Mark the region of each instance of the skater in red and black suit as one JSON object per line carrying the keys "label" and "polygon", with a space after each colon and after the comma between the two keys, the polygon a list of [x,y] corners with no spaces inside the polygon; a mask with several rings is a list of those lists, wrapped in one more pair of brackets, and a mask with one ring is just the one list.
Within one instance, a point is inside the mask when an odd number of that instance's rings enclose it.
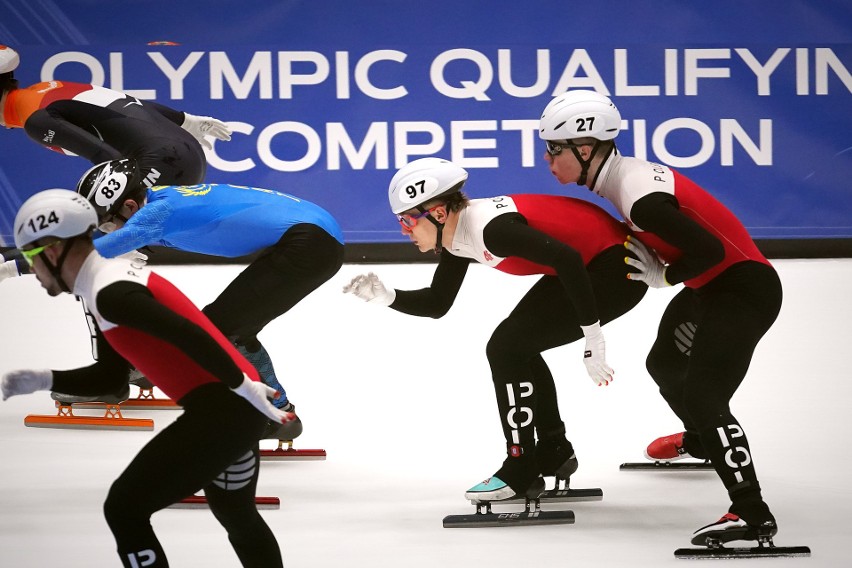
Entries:
{"label": "skater in red and black suit", "polygon": [[639,272],[629,275],[657,288],[681,284],[685,287],[673,298],[662,317],[655,342],[647,359],[647,368],[668,404],[683,422],[686,432],[657,439],[645,452],[650,459],[669,460],[692,456],[709,459],[732,499],[729,511],[718,521],[696,531],[691,542],[703,545],[709,540],[754,540],[777,533],[776,521],[763,498],[744,429],[733,415],[729,403],[745,376],[757,344],[776,319],[782,303],[782,287],[777,274],[735,215],[716,199],[684,175],[664,165],[618,154],[614,141],[621,127],[621,115],[611,100],[593,91],[570,91],[551,100],[540,119],[540,136],[546,143],[545,159],[553,175],[561,184],[578,183],[611,202],[636,233],[627,246],[639,260],[625,258]]}
{"label": "skater in red and black suit", "polygon": [[542,275],[492,335],[486,349],[508,454],[497,473],[466,491],[466,498],[473,501],[495,501],[520,496],[537,498],[546,486],[540,475],[568,479],[579,464],[559,413],[553,376],[541,354],[547,350],[585,338],[584,362],[589,375],[598,386],[610,384],[614,372],[607,363],[602,326],[626,313],[641,300],[648,288],[644,283],[626,279],[623,244],[630,231],[599,207],[585,201],[559,196],[517,194],[470,200],[461,190],[467,179],[467,171],[452,162],[437,158],[422,158],[402,167],[390,182],[389,199],[392,211],[397,215],[403,231],[422,252],[438,252],[441,256],[430,287],[418,290],[390,290],[372,273],[355,277],[343,290],[371,303],[416,316],[440,318],[452,307],[472,260],[512,275]]}
{"label": "skater in red and black suit", "polygon": [[82,197],[68,190],[46,190],[31,197],[21,206],[14,223],[16,244],[51,297],[66,292],[79,296],[87,305],[106,341],[95,365],[67,371],[21,370],[6,373],[0,382],[3,398],[51,389],[83,395],[110,391],[127,379],[119,370],[129,361],[185,410],[177,420],[153,438],[137,455],[112,486],[104,505],[105,518],[115,537],[119,556],[124,567],[167,567],[167,558],[150,524],[150,515],[203,489],[214,515],[224,528],[243,566],[262,568],[283,566],[276,538],[255,507],[255,493],[259,471],[259,441],[269,418],[282,423],[295,418],[270,404],[276,391],[260,382],[257,371],[215,327],[180,291],[160,276],[130,259],[105,259],[95,251],[91,235],[98,222],[94,208]]}

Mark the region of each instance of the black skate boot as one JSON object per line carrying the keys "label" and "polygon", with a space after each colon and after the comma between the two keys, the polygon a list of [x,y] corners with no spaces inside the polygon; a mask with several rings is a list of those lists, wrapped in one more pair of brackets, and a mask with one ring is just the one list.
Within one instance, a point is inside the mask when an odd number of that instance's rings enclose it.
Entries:
{"label": "black skate boot", "polygon": [[691,540],[692,544],[713,547],[736,540],[751,540],[763,542],[774,537],[778,530],[777,524],[774,517],[752,525],[735,514],[728,512],[720,519],[695,531]]}
{"label": "black skate boot", "polygon": [[[286,423],[279,423],[269,420],[261,438],[265,440],[272,439],[282,442],[291,442],[302,433],[303,429],[302,423],[297,415],[296,418]],[[281,410],[295,414],[295,406],[288,402]]]}
{"label": "black skate boot", "polygon": [[131,368],[128,375],[128,380],[129,384],[136,386],[141,390],[146,391],[151,391],[154,387],[153,383],[139,371],[135,368]]}
{"label": "black skate boot", "polygon": [[536,445],[535,457],[538,465],[539,471],[543,476],[555,476],[557,479],[568,480],[573,473],[578,469],[578,462],[572,444],[563,435],[562,437],[539,440]]}
{"label": "black skate boot", "polygon": [[56,401],[61,406],[71,406],[72,404],[89,403],[100,403],[108,405],[117,405],[129,399],[130,390],[129,386],[125,386],[120,392],[91,396],[84,396],[74,395],[52,391],[50,395],[52,399]]}

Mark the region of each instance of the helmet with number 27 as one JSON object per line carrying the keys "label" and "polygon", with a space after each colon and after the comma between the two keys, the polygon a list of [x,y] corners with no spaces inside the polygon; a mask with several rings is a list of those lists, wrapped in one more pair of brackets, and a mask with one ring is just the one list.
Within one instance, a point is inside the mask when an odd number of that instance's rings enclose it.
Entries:
{"label": "helmet with number 27", "polygon": [[569,140],[588,137],[604,141],[613,139],[618,135],[621,125],[621,115],[617,108],[609,98],[594,91],[586,90],[573,90],[562,94],[551,100],[542,113],[539,128],[539,137],[544,140]]}

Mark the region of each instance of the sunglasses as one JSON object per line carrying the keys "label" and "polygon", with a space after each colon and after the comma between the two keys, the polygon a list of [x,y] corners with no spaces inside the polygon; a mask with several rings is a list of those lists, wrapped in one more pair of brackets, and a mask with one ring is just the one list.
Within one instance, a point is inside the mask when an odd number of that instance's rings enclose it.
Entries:
{"label": "sunglasses", "polygon": [[60,241],[56,241],[40,247],[36,247],[28,250],[21,250],[20,252],[27,263],[31,268],[33,265],[33,261],[34,257],[40,254],[48,248],[60,243]]}
{"label": "sunglasses", "polygon": [[582,145],[570,143],[566,140],[557,141],[553,141],[545,140],[546,149],[547,153],[552,156],[556,156],[560,154],[566,148],[576,147],[580,147]]}
{"label": "sunglasses", "polygon": [[439,205],[423,212],[415,214],[398,214],[397,217],[398,221],[403,229],[410,232],[417,224],[418,220],[428,215],[440,205]]}

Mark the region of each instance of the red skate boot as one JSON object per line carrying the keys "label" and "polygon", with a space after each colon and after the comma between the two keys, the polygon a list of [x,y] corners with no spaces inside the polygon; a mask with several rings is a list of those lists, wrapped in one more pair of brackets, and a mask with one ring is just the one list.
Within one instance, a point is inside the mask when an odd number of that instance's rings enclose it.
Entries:
{"label": "red skate boot", "polygon": [[649,460],[657,462],[671,462],[686,458],[692,457],[683,447],[683,442],[684,432],[674,434],[656,439],[646,449],[644,455]]}

